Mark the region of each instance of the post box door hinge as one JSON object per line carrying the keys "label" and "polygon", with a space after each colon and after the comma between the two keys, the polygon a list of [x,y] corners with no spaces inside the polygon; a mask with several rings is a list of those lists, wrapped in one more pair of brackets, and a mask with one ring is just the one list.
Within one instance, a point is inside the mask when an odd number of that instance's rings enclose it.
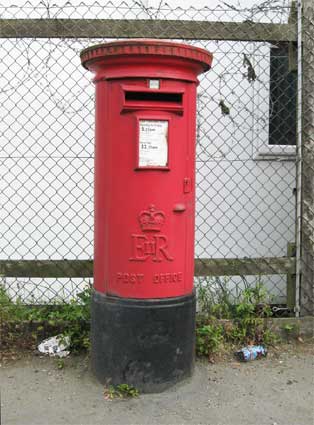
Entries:
{"label": "post box door hinge", "polygon": [[191,178],[187,177],[185,177],[183,181],[183,192],[186,193],[190,193],[192,189],[192,183]]}

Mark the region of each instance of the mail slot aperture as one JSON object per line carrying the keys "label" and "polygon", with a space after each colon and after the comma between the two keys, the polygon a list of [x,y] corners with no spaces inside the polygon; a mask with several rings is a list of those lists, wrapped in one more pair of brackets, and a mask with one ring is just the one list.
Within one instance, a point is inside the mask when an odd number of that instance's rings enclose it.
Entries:
{"label": "mail slot aperture", "polygon": [[182,104],[182,99],[183,93],[174,93],[155,91],[125,91],[125,100],[126,102],[130,101],[131,103],[132,101],[139,102],[137,101],[144,102],[156,102],[175,103]]}
{"label": "mail slot aperture", "polygon": [[133,86],[131,89],[123,87],[123,102],[122,111],[127,111],[143,109],[148,110],[168,110],[179,114],[183,114],[183,109],[184,92],[179,92],[160,90],[154,90],[140,87],[136,90]]}

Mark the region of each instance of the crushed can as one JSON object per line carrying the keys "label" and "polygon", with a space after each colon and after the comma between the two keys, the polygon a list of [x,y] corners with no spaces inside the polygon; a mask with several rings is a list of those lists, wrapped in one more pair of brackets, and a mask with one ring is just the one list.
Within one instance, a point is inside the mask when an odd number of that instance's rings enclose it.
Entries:
{"label": "crushed can", "polygon": [[250,346],[244,347],[240,350],[235,353],[236,357],[241,361],[246,362],[261,358],[267,356],[267,349],[260,345],[256,345],[258,346]]}

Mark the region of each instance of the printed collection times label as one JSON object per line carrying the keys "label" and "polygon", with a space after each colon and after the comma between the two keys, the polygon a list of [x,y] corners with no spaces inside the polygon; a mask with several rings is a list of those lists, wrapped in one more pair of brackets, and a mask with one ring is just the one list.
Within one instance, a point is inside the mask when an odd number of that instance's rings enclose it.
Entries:
{"label": "printed collection times label", "polygon": [[139,120],[139,167],[162,166],[168,166],[168,121],[158,120]]}

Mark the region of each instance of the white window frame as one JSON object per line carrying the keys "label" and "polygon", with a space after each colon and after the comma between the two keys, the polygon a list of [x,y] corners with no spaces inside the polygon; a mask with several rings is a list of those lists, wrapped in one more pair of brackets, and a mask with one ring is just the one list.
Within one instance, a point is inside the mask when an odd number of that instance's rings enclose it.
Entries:
{"label": "white window frame", "polygon": [[[257,136],[253,144],[253,160],[258,161],[262,160],[287,161],[296,161],[296,145],[271,145],[267,142],[269,142],[269,116],[267,122],[267,129],[264,127],[261,137]],[[256,89],[254,86],[254,98],[259,102],[264,100],[258,100],[260,87],[260,83],[256,81],[254,85],[256,84]],[[261,73],[266,71],[260,66],[259,72]]]}

